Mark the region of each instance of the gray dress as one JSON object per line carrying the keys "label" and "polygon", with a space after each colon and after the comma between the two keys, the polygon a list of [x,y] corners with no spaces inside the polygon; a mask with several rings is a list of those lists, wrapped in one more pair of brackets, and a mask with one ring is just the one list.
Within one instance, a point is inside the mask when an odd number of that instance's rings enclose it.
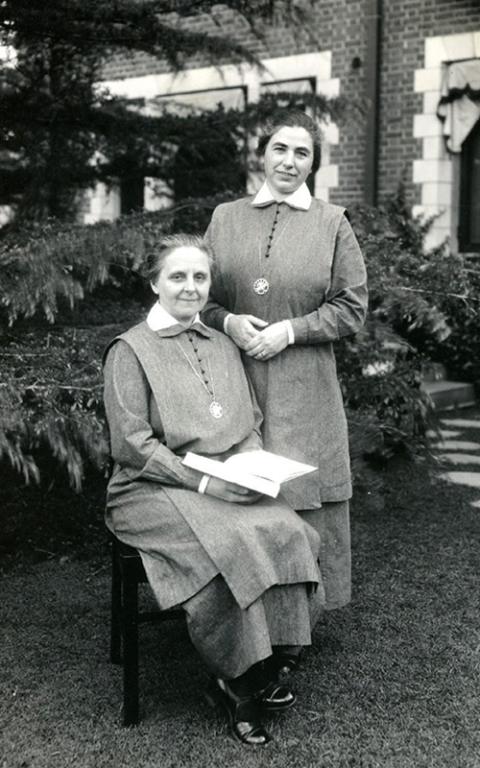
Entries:
{"label": "gray dress", "polygon": [[[225,335],[200,325],[190,332],[214,384],[216,398],[223,406],[223,417],[215,420],[209,412],[210,399],[187,359],[195,361],[186,331],[180,326],[154,332],[143,322],[114,341],[107,353],[105,365],[105,403],[111,438],[111,451],[115,464],[107,495],[107,524],[121,540],[138,548],[154,593],[162,609],[183,603],[189,616],[192,639],[211,668],[226,677],[235,676],[271,652],[271,643],[302,644],[310,643],[310,613],[306,584],[319,584],[317,535],[283,500],[264,498],[252,505],[233,504],[196,492],[201,474],[182,465],[182,457],[189,450],[223,460],[232,453],[261,447],[259,428],[262,417],[254,404],[237,349]],[[290,586],[295,590],[291,605],[300,603],[304,608],[283,616],[276,630],[269,601],[259,606],[266,593],[278,605],[288,608],[280,593]],[[212,616],[218,620],[223,605],[230,618],[212,634]],[[235,636],[243,622],[243,651],[239,651]],[[315,601],[321,602],[323,591],[320,584]],[[259,609],[265,620],[257,627]]]}
{"label": "gray dress", "polygon": [[[347,428],[341,392],[337,377],[333,343],[342,337],[357,332],[364,322],[367,305],[366,272],[359,246],[342,208],[313,199],[308,211],[293,209],[287,205],[274,203],[261,207],[253,207],[251,197],[216,207],[206,235],[213,251],[215,263],[211,299],[203,313],[203,320],[211,326],[221,330],[227,313],[254,314],[270,323],[289,319],[293,328],[296,342],[265,363],[244,355],[243,360],[264,417],[262,429],[265,448],[317,466],[318,471],[290,483],[285,489],[285,498],[297,510],[324,509],[317,515],[308,517],[329,543],[322,565],[322,574],[326,577],[327,607],[336,607],[348,601],[350,593],[350,551],[348,509],[346,501],[352,496]],[[268,280],[271,288],[263,296],[254,292],[252,283],[261,276]],[[264,258],[270,238],[270,257]],[[276,217],[277,224],[272,238],[272,225]]]}

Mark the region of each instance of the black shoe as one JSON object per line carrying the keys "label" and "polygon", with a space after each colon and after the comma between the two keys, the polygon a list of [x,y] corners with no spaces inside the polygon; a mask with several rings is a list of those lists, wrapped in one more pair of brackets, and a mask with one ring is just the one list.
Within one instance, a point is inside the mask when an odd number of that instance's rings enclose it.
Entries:
{"label": "black shoe", "polygon": [[227,715],[232,733],[239,741],[249,746],[264,746],[272,739],[260,721],[260,710],[259,703],[255,697],[237,695],[227,681],[217,678],[212,681],[210,689],[205,694],[207,701],[211,704],[220,704]]}
{"label": "black shoe", "polygon": [[289,654],[275,649],[272,656],[266,660],[267,672],[270,677],[270,679],[279,682],[284,682],[298,669],[300,662],[300,654]]}
{"label": "black shoe", "polygon": [[271,712],[277,711],[278,712],[286,710],[293,706],[296,701],[296,695],[286,686],[275,682],[271,682],[263,690],[257,693],[257,699],[262,709]]}

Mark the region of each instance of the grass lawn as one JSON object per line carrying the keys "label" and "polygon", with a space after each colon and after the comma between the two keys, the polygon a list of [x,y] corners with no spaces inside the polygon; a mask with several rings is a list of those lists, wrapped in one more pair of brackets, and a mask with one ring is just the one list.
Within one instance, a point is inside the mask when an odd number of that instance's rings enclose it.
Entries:
{"label": "grass lawn", "polygon": [[[142,722],[136,729],[120,727],[121,671],[109,663],[109,585],[108,554],[103,544],[91,550],[79,537],[103,539],[91,515],[71,526],[67,535],[60,524],[46,544],[44,524],[30,534],[30,549],[14,559],[9,555],[1,578],[0,709],[0,768],[124,768],[210,768],[263,766],[285,768],[480,768],[480,568],[480,510],[470,506],[480,492],[432,480],[435,464],[427,460],[413,465],[400,459],[382,472],[383,493],[357,492],[352,511],[354,598],[350,608],[328,614],[316,629],[314,644],[294,682],[299,695],[296,710],[270,722],[275,741],[262,751],[242,747],[228,736],[224,721],[204,704],[200,693],[206,676],[181,624],[141,629],[141,682]],[[469,430],[468,439],[480,441],[480,431]]]}

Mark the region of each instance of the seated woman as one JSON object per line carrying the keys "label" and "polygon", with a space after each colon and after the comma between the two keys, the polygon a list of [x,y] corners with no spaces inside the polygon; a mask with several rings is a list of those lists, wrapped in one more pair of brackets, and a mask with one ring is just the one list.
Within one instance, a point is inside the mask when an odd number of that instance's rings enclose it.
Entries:
{"label": "seated woman", "polygon": [[237,452],[261,448],[260,428],[261,418],[236,347],[226,335],[202,325],[198,315],[207,301],[210,284],[210,257],[204,241],[191,235],[164,236],[156,252],[148,257],[146,275],[159,299],[144,321],[114,339],[107,350],[105,364],[105,405],[110,432],[112,457],[115,463],[107,494],[107,525],[121,541],[138,548],[151,586],[161,609],[183,606],[191,639],[212,675],[210,701],[213,696],[225,707],[234,735],[247,745],[265,745],[270,738],[262,723],[262,712],[290,708],[296,698],[287,686],[279,683],[277,672],[292,658],[291,653],[311,643],[311,627],[325,600],[318,569],[319,535],[283,501],[262,497],[244,488],[200,473],[181,464],[187,450],[221,460]]}

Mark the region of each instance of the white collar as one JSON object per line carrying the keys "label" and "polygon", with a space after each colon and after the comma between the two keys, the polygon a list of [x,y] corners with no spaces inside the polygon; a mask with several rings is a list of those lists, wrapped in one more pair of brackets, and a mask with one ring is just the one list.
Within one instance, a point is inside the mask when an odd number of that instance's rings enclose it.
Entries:
{"label": "white collar", "polygon": [[151,330],[156,331],[165,329],[175,325],[184,325],[186,329],[192,324],[198,322],[204,325],[200,319],[199,313],[196,314],[191,323],[187,325],[177,320],[157,301],[150,310],[147,316],[146,321]]}
{"label": "white collar", "polygon": [[[304,182],[299,188],[289,195],[281,200],[291,207],[302,210],[309,210],[312,198],[307,186]],[[267,181],[265,181],[253,200],[251,204],[256,207],[263,207],[277,200]]]}

